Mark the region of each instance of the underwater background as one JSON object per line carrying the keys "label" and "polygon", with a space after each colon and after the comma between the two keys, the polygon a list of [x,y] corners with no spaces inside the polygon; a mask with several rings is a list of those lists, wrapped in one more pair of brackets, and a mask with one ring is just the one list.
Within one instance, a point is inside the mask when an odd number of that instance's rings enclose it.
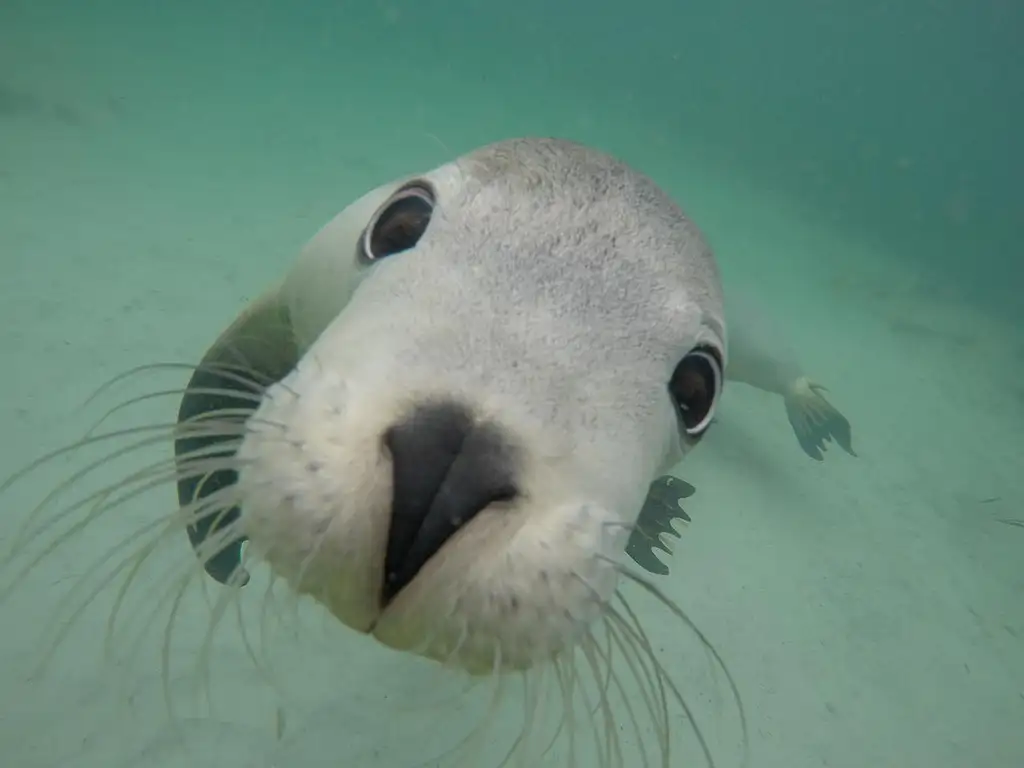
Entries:
{"label": "underwater background", "polygon": [[[1019,768],[1024,765],[1024,523],[1024,439],[1024,5],[1014,0],[847,0],[560,2],[407,1],[323,2],[0,0],[0,476],[81,435],[101,412],[82,404],[98,386],[130,368],[158,361],[194,361],[253,296],[281,276],[303,243],[349,202],[388,179],[433,167],[481,144],[517,135],[554,135],[593,144],[649,174],[681,203],[715,245],[727,289],[755,296],[770,325],[853,424],[857,459],[834,449],[818,464],[799,451],[779,400],[741,386],[730,387],[718,426],[677,471],[697,488],[669,575],[660,583],[712,641],[736,678],[749,723],[750,765],[760,768]],[[130,656],[102,658],[107,603],[71,632],[44,675],[32,673],[39,629],[60,613],[67,583],[109,550],[120,521],[85,533],[0,603],[0,765],[10,768],[444,766],[443,742],[457,740],[477,705],[453,692],[439,705],[432,675],[306,611],[305,629],[277,638],[273,670],[290,681],[294,696],[285,702],[255,673],[237,634],[224,633],[212,651],[216,712],[185,703],[177,729],[169,725],[161,675],[161,627]],[[737,727],[699,645],[668,623],[657,639],[675,679],[692,698],[722,766],[738,764]],[[0,497],[2,552],[43,495],[78,466],[72,458]],[[202,640],[206,615],[193,606],[182,643]],[[152,412],[172,420],[173,400]],[[131,509],[138,520],[167,510]]]}

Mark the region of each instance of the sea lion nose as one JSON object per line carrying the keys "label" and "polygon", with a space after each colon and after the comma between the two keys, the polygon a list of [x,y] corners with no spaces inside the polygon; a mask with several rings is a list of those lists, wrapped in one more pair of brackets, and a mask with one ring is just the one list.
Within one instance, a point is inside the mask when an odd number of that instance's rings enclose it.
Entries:
{"label": "sea lion nose", "polygon": [[511,501],[516,495],[516,453],[501,430],[494,424],[477,422],[467,407],[447,401],[420,405],[409,416],[384,431],[383,441],[391,457],[393,469],[393,498],[382,591],[382,605],[387,605],[413,578],[450,537],[494,501]]}

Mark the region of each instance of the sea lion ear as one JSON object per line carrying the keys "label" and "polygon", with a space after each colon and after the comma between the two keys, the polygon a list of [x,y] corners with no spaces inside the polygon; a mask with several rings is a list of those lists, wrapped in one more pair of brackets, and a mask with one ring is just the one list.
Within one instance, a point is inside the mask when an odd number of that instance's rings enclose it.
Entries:
{"label": "sea lion ear", "polygon": [[680,504],[695,493],[695,488],[685,481],[666,475],[653,482],[626,547],[626,553],[639,565],[652,574],[667,575],[670,568],[655,555],[654,549],[659,549],[671,556],[671,550],[662,535],[679,538],[680,534],[673,525],[674,519],[688,523],[692,520]]}
{"label": "sea lion ear", "polygon": [[[298,354],[287,310],[274,290],[250,304],[208,350],[194,372],[184,392],[179,406],[175,452],[179,506],[184,516],[192,522],[186,526],[190,542],[208,575],[219,583],[244,586],[250,577],[242,566],[242,548],[246,540],[243,534],[232,535],[231,529],[241,516],[239,507],[222,508],[201,504],[215,493],[227,490],[237,482],[237,471],[227,468],[203,473],[202,467],[212,460],[224,465],[234,456],[243,424],[257,407],[266,388],[284,378],[296,365]],[[206,423],[207,429],[189,434],[189,428],[197,423]]]}

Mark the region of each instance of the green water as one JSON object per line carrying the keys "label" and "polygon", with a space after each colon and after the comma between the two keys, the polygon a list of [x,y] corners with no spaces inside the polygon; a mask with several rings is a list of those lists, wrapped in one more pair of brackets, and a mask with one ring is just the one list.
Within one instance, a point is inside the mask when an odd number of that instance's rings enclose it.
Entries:
{"label": "green water", "polygon": [[[858,459],[833,449],[820,464],[801,454],[777,398],[738,386],[712,435],[677,471],[697,488],[669,575],[657,582],[711,639],[736,678],[747,718],[750,765],[756,768],[1020,768],[1024,757],[1024,529],[1006,522],[1024,518],[1024,302],[1020,238],[1024,229],[1024,5],[1012,2],[784,0],[772,3],[645,0],[617,4],[441,2],[92,2],[0,0],[0,350],[4,359],[0,409],[0,476],[83,433],[108,406],[81,407],[94,388],[128,368],[160,360],[195,360],[246,303],[279,277],[302,244],[350,201],[386,180],[435,167],[479,145],[518,135],[562,136],[598,146],[649,174],[684,206],[714,243],[729,294],[754,296],[765,316],[767,333],[790,345],[853,425]],[[272,651],[273,668],[290,686],[286,697],[257,675],[232,618],[212,649],[214,709],[187,687],[187,669],[172,672],[180,729],[170,727],[161,677],[161,627],[144,612],[167,583],[149,582],[132,615],[154,635],[102,658],[109,589],[40,677],[28,666],[45,620],[68,613],[60,597],[129,527],[117,518],[80,536],[0,605],[0,765],[14,767],[404,768],[452,765],[441,755],[481,713],[481,698],[463,697],[422,667],[359,641],[304,604],[302,629],[285,621]],[[736,765],[741,753],[735,709],[699,645],[654,612],[650,630],[682,692],[692,701],[720,766]],[[2,495],[4,555],[43,494],[82,465],[72,458]],[[208,617],[199,591],[182,613],[184,654],[197,656]],[[670,729],[683,746],[672,766],[700,765],[686,719],[673,711]],[[501,712],[495,733],[515,731],[513,713]],[[149,411],[155,420],[174,418],[165,401]],[[139,521],[161,511],[141,507],[124,512]],[[250,592],[251,617],[259,624],[259,596]]]}

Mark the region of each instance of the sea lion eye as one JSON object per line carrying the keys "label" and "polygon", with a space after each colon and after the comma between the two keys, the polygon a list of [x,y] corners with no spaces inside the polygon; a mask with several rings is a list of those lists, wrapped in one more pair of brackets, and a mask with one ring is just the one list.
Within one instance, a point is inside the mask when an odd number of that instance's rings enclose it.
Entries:
{"label": "sea lion eye", "polygon": [[434,191],[424,182],[415,182],[404,187],[391,196],[370,221],[361,238],[361,257],[366,261],[373,261],[385,258],[413,248],[423,235],[431,219],[435,203]]}
{"label": "sea lion eye", "polygon": [[685,434],[694,439],[700,438],[711,423],[724,382],[722,356],[716,348],[706,345],[699,345],[689,352],[680,362],[675,369],[669,383],[669,393],[676,407],[679,420]]}

